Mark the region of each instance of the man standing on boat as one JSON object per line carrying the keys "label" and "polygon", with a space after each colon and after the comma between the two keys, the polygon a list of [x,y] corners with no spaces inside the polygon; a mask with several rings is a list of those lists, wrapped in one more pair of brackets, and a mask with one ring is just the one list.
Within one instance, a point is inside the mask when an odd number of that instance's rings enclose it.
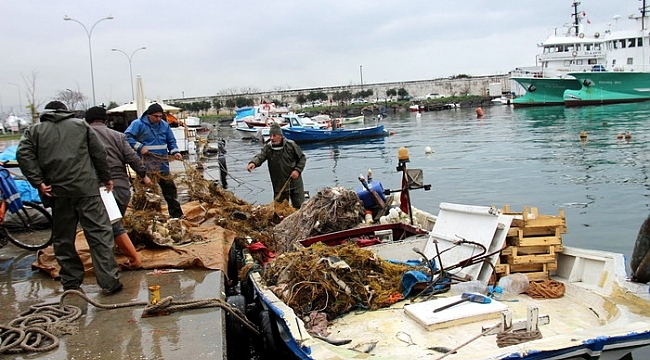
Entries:
{"label": "man standing on boat", "polygon": [[177,188],[170,174],[168,158],[169,153],[177,160],[183,160],[182,155],[179,150],[173,133],[167,122],[163,121],[163,109],[160,104],[154,103],[148,108],[140,118],[133,121],[125,131],[125,135],[129,144],[144,160],[148,175],[153,179],[153,174],[155,173],[164,198],[167,203],[169,214],[171,218],[181,218],[183,214],[180,204],[177,198]]}
{"label": "man standing on boat", "polygon": [[271,124],[269,133],[270,137],[270,142],[264,145],[261,151],[248,163],[247,170],[250,172],[257,167],[268,160],[268,167],[274,193],[274,201],[281,202],[290,199],[292,207],[299,209],[304,201],[304,187],[301,175],[304,169],[306,162],[306,158],[300,147],[294,141],[283,138],[281,127],[275,122]]}

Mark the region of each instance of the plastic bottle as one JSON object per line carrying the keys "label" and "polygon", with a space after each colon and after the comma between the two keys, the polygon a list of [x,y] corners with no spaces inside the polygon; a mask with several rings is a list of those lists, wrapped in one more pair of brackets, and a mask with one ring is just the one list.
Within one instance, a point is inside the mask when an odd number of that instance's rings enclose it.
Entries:
{"label": "plastic bottle", "polygon": [[503,293],[505,297],[518,295],[528,290],[529,284],[529,279],[525,274],[521,273],[514,273],[509,275],[502,277],[498,282],[497,286],[501,288]]}
{"label": "plastic bottle", "polygon": [[453,284],[450,287],[449,293],[452,295],[460,295],[465,292],[478,293],[485,295],[489,294],[488,293],[488,286],[485,282],[478,280],[469,281]]}

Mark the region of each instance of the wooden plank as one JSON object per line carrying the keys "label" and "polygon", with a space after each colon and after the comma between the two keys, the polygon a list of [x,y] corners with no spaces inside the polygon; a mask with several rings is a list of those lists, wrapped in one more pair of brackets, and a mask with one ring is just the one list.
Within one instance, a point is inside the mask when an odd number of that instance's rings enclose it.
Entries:
{"label": "wooden plank", "polygon": [[548,263],[555,262],[556,258],[555,254],[547,254],[543,255],[532,255],[512,256],[508,256],[508,264],[515,264],[538,263]]}
{"label": "wooden plank", "polygon": [[525,273],[529,280],[533,281],[536,280],[544,280],[549,279],[549,275],[548,272],[531,272],[529,273]]}
{"label": "wooden plank", "polygon": [[[517,255],[540,255],[553,254],[555,253],[554,246],[550,245],[551,246],[547,246],[541,245],[543,246],[535,246],[517,247]],[[515,248],[514,245],[513,248]]]}
{"label": "wooden plank", "polygon": [[517,240],[516,243],[517,246],[525,247],[532,246],[559,245],[562,243],[561,238],[554,236],[535,236],[533,237],[524,237]]}
{"label": "wooden plank", "polygon": [[495,266],[495,273],[500,274],[510,275],[510,265],[508,264],[498,264],[496,265]]}
{"label": "wooden plank", "polygon": [[551,263],[530,263],[526,264],[509,264],[510,269],[511,273],[516,273],[523,272],[521,273],[532,272],[544,272],[548,271],[548,268]]}

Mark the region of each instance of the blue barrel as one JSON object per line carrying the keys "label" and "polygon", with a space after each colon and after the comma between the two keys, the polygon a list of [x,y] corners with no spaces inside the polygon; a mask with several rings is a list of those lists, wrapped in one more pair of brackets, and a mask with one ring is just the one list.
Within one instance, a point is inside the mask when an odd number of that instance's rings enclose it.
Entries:
{"label": "blue barrel", "polygon": [[[367,190],[361,185],[356,191],[357,195],[362,201],[365,209],[371,209],[377,205],[375,200],[371,193]],[[368,182],[369,188],[377,193],[384,202],[387,199],[383,193],[384,189],[381,183],[377,181]]]}

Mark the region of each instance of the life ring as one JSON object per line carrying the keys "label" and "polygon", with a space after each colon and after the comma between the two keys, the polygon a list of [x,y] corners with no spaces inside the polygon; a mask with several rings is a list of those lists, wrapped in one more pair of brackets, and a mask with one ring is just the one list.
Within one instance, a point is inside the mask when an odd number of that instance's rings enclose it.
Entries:
{"label": "life ring", "polygon": [[598,32],[597,31],[594,35],[595,38],[599,38],[600,37],[600,33]]}
{"label": "life ring", "polygon": [[263,110],[268,111],[270,110],[270,106],[268,104],[264,104],[262,107]]}
{"label": "life ring", "polygon": [[576,53],[578,52],[574,50],[572,53],[572,56],[575,57],[576,57],[578,53]]}
{"label": "life ring", "polygon": [[579,36],[579,38],[584,38],[585,34],[584,36],[584,33],[580,33]]}

